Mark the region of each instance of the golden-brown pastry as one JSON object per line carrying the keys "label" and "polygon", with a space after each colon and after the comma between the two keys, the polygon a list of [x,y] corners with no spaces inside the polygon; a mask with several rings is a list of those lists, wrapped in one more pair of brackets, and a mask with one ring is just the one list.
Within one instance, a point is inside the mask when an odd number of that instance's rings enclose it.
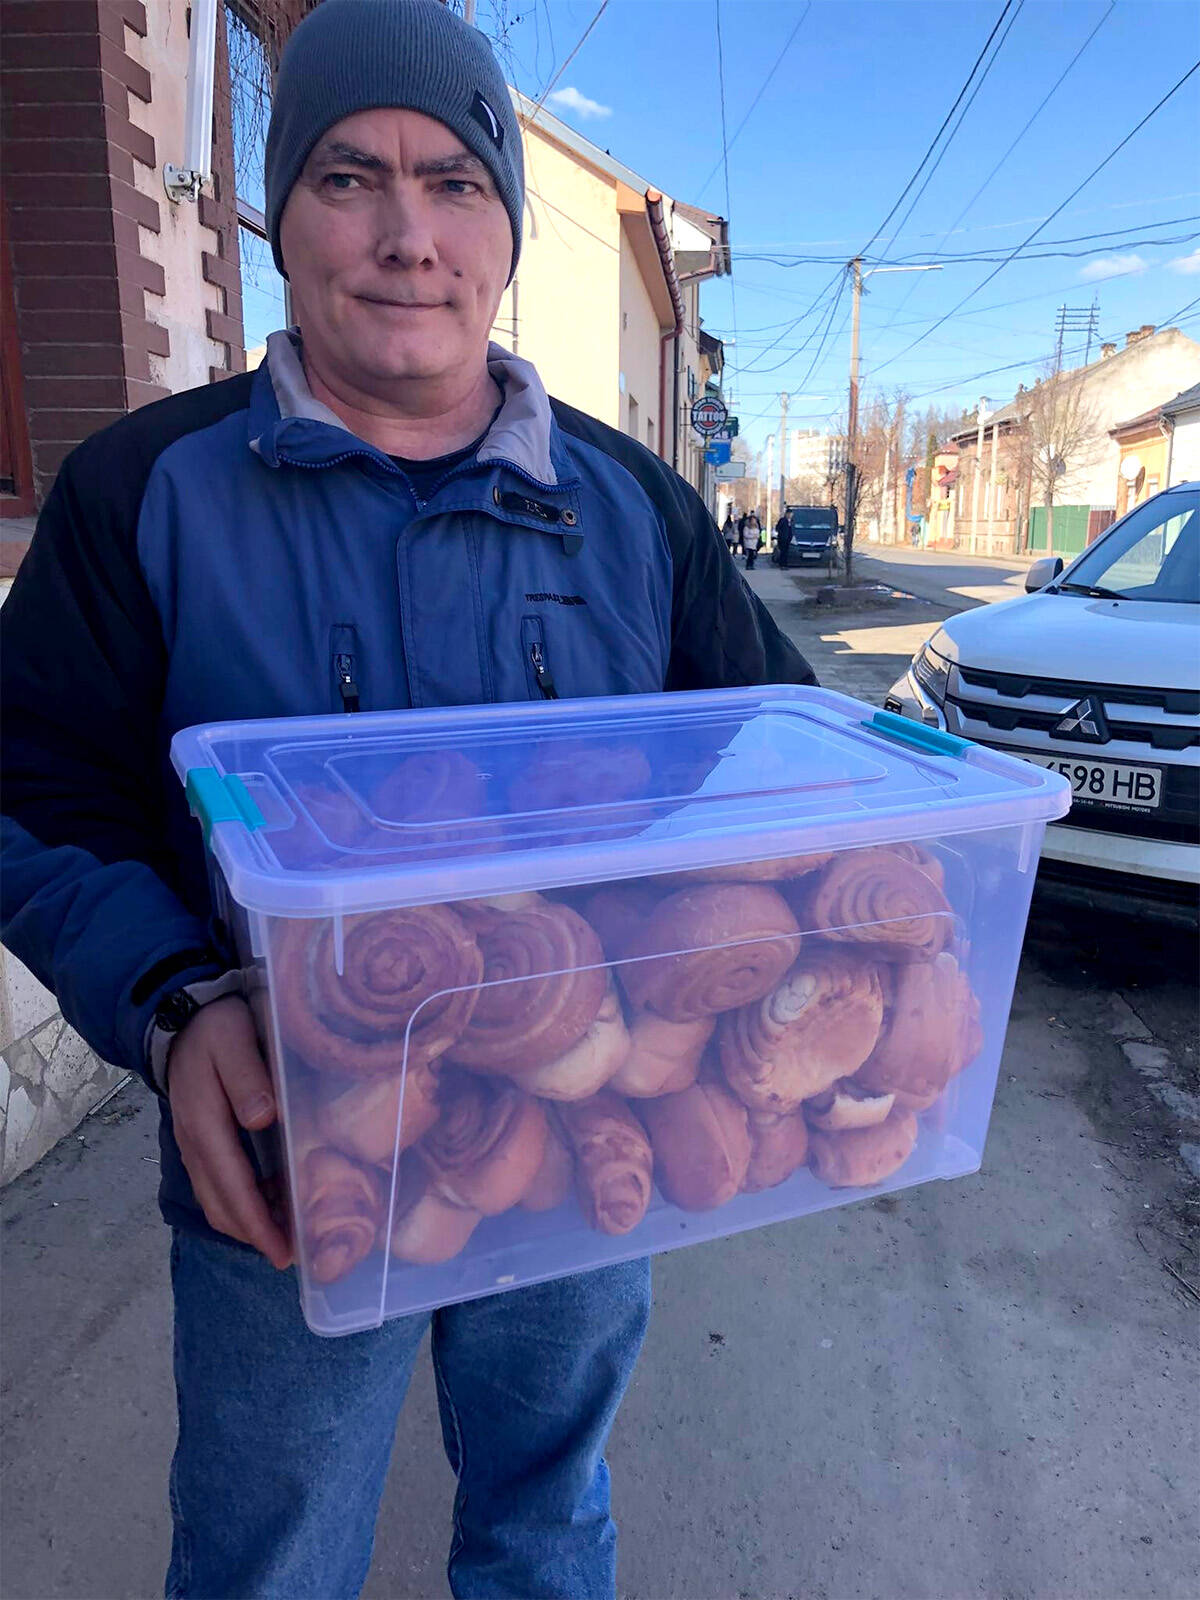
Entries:
{"label": "golden-brown pastry", "polygon": [[661,881],[640,879],[617,882],[604,885],[587,895],[582,904],[582,913],[598,935],[606,957],[610,962],[621,959],[629,942],[644,925],[650,914],[664,897],[664,890],[656,885]]}
{"label": "golden-brown pastry", "polygon": [[552,1118],[548,1117],[546,1146],[541,1166],[523,1195],[519,1205],[532,1212],[542,1212],[555,1209],[566,1201],[574,1186],[574,1168],[572,1158],[560,1130]]}
{"label": "golden-brown pastry", "polygon": [[546,1116],[541,1104],[507,1081],[446,1069],[439,1088],[441,1113],[437,1124],[414,1149],[432,1173],[435,1192],[458,1205],[492,1216],[507,1210],[521,1199],[541,1167],[547,1138]]}
{"label": "golden-brown pastry", "polygon": [[676,1093],[645,1101],[638,1109],[650,1135],[656,1180],[666,1198],[682,1208],[699,1212],[725,1204],[740,1191],[750,1162],[751,1144],[745,1108],[718,1082],[702,1082]]}
{"label": "golden-brown pastry", "polygon": [[702,1057],[714,1031],[716,1018],[705,1016],[690,1022],[671,1022],[648,1011],[634,1015],[629,1027],[630,1049],[626,1059],[608,1084],[614,1091],[635,1098],[646,1098],[684,1090],[697,1079]]}
{"label": "golden-brown pastry", "polygon": [[953,930],[950,909],[940,888],[921,866],[890,849],[872,848],[842,852],[817,874],[801,882],[791,898],[803,929],[820,933],[824,938],[868,947],[892,961],[930,960],[946,947]]}
{"label": "golden-brown pastry", "polygon": [[595,1018],[581,1038],[560,1057],[546,1065],[511,1074],[516,1082],[530,1093],[553,1101],[573,1101],[587,1098],[606,1084],[622,1066],[629,1054],[630,1038],[615,985],[610,978],[606,995]]}
{"label": "golden-brown pastry", "polygon": [[634,1010],[649,1010],[674,1022],[688,1022],[744,1005],[771,991],[795,958],[798,944],[796,919],[777,890],[765,884],[703,885],[677,891],[659,903],[627,947],[627,959],[617,970]]}
{"label": "golden-brown pastry", "polygon": [[693,869],[664,875],[658,881],[675,885],[686,886],[698,883],[776,883],[798,878],[820,867],[832,858],[830,852],[823,852]]}
{"label": "golden-brown pastry", "polygon": [[868,1127],[835,1132],[810,1129],[809,1148],[809,1165],[815,1176],[831,1187],[864,1187],[880,1183],[899,1169],[907,1161],[915,1145],[918,1129],[915,1116],[908,1110],[894,1109],[884,1122]]}
{"label": "golden-brown pastry", "polygon": [[852,1079],[840,1079],[834,1086],[823,1094],[805,1101],[802,1110],[812,1128],[830,1132],[872,1126],[884,1121],[893,1109],[895,1095],[891,1093],[876,1093],[861,1087]]}
{"label": "golden-brown pastry", "polygon": [[361,1161],[390,1167],[397,1152],[406,1149],[427,1133],[437,1120],[436,1077],[432,1067],[419,1061],[404,1074],[381,1075],[344,1086],[330,1074],[322,1084],[315,1110],[317,1128],[328,1143]]}
{"label": "golden-brown pastry", "polygon": [[653,1188],[653,1158],[647,1133],[623,1101],[610,1091],[603,1090],[590,1100],[562,1105],[557,1113],[575,1161],[580,1203],[591,1226],[607,1234],[622,1235],[631,1231],[644,1217]]}
{"label": "golden-brown pastry", "polygon": [[639,746],[627,743],[561,738],[537,744],[524,760],[522,771],[508,786],[508,810],[515,814],[603,806],[641,798],[651,785],[652,771],[649,761]]}
{"label": "golden-brown pastry", "polygon": [[742,1187],[744,1192],[755,1193],[781,1184],[806,1163],[808,1152],[808,1129],[803,1114],[799,1112],[781,1115],[765,1112],[749,1112],[748,1122],[751,1145],[751,1157]]}
{"label": "golden-brown pastry", "polygon": [[382,1175],[322,1143],[308,1116],[293,1116],[288,1132],[295,1178],[295,1206],[298,1235],[312,1278],[325,1285],[343,1278],[370,1254],[386,1212],[385,1180]]}
{"label": "golden-brown pastry", "polygon": [[857,1086],[868,1091],[896,1094],[898,1104],[924,1110],[943,1090],[950,1078],[972,1060],[982,1041],[978,1023],[978,1003],[965,976],[952,955],[944,951],[932,961],[881,969],[884,1000],[883,1025],[875,1048],[854,1077]]}
{"label": "golden-brown pastry", "polygon": [[486,808],[486,784],[480,771],[470,759],[455,750],[436,749],[401,758],[370,788],[371,802],[376,814],[388,822],[410,824],[479,819]]}
{"label": "golden-brown pastry", "polygon": [[406,1065],[435,1060],[457,1041],[472,1013],[484,967],[479,945],[462,919],[446,906],[431,905],[344,917],[341,975],[335,965],[334,923],[280,919],[275,937],[273,976],[277,1013],[284,1039],[313,1069],[359,1077],[398,1072]]}
{"label": "golden-brown pastry", "polygon": [[514,912],[478,928],[485,988],[480,989],[467,1026],[450,1051],[453,1061],[478,1071],[523,1074],[554,1062],[580,1041],[597,1017],[609,985],[601,943],[590,925],[569,906],[543,900],[536,906]]}
{"label": "golden-brown pastry", "polygon": [[938,857],[924,847],[914,842],[903,842],[886,845],[882,848],[918,866],[935,884],[940,890],[944,890],[944,868]]}
{"label": "golden-brown pastry", "polygon": [[807,941],[787,977],[763,999],[720,1018],[717,1037],[719,1061],[731,1090],[751,1109],[783,1114],[795,1111],[803,1102],[831,1087],[839,1078],[853,1074],[869,1055],[878,1037],[883,1013],[883,997],[876,965],[851,952]]}
{"label": "golden-brown pastry", "polygon": [[398,1259],[412,1264],[431,1265],[449,1260],[462,1250],[483,1216],[478,1210],[457,1205],[438,1191],[428,1170],[413,1157],[406,1157],[400,1164],[390,1236],[379,1240]]}

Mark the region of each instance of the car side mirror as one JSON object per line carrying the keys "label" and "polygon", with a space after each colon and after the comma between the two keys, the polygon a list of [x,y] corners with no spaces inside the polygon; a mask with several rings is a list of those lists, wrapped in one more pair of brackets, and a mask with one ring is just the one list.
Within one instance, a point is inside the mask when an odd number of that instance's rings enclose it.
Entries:
{"label": "car side mirror", "polygon": [[1043,557],[1032,564],[1027,572],[1024,586],[1027,593],[1037,592],[1051,583],[1060,575],[1064,568],[1064,561],[1060,556]]}

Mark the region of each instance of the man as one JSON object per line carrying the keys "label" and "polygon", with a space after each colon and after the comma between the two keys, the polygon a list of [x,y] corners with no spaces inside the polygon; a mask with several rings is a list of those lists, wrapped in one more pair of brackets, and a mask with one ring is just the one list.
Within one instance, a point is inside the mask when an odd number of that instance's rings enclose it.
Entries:
{"label": "man", "polygon": [[790,511],[785,507],[775,526],[775,532],[778,554],[778,563],[781,569],[787,569],[789,562],[789,553],[794,531],[793,521]]}
{"label": "man", "polygon": [[[266,151],[266,215],[277,262],[290,278],[298,332],[273,334],[260,371],[149,406],[81,446],[63,466],[6,609],[5,940],[57,994],[66,1016],[105,1058],[140,1072],[161,1099],[162,1211],[174,1229],[175,1363],[181,1428],[170,1481],[175,1534],[166,1591],[173,1597],[351,1597],[363,1584],[391,1442],[426,1316],[334,1341],[311,1336],[300,1317],[289,1242],[263,1200],[248,1136],[275,1122],[274,1093],[208,892],[201,840],[165,758],[174,731],[208,720],[813,680],[746,587],[696,495],[638,443],[546,397],[532,366],[488,345],[489,328],[519,255],[524,197],[520,130],[488,43],[435,0],[327,0],[295,31],[280,66]],[[459,1480],[449,1575],[456,1596],[612,1596],[616,1549],[602,1449],[642,1341],[649,1304],[648,1266],[640,1261],[436,1311],[431,1334],[446,1448]]]}

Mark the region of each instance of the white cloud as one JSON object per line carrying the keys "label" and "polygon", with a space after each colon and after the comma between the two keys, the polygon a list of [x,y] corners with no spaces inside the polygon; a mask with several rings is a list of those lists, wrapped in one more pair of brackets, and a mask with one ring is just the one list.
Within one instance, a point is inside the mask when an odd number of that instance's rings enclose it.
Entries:
{"label": "white cloud", "polygon": [[579,116],[584,119],[609,117],[612,113],[612,108],[588,97],[572,86],[567,86],[548,95],[549,103],[557,108],[575,112]]}
{"label": "white cloud", "polygon": [[1200,273],[1200,247],[1188,255],[1173,259],[1167,263],[1168,267],[1175,272],[1187,275]]}
{"label": "white cloud", "polygon": [[1125,255],[1117,255],[1099,258],[1086,264],[1079,272],[1078,277],[1084,281],[1096,281],[1126,275],[1140,273],[1146,270],[1148,262],[1136,252]]}

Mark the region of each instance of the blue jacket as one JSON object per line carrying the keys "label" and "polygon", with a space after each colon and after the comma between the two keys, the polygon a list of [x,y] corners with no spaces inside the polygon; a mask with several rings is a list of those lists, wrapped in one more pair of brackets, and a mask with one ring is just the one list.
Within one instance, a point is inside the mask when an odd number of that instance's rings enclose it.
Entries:
{"label": "blue jacket", "polygon": [[[212,924],[202,842],[167,757],[172,734],[188,725],[217,720],[815,680],[748,588],[697,495],[653,454],[625,436],[547,397],[532,366],[492,346],[489,363],[505,399],[476,457],[456,468],[421,503],[395,462],[347,430],[309,391],[292,337],[275,334],[259,372],[184,393],[137,411],[79,446],[63,465],[3,613],[4,785],[2,908],[4,941],[57,996],[64,1015],[104,1059],[147,1076],[146,1039],[157,1007],[172,989],[227,970],[232,958]],[[163,1102],[163,1204],[168,1219],[203,1228]]]}

